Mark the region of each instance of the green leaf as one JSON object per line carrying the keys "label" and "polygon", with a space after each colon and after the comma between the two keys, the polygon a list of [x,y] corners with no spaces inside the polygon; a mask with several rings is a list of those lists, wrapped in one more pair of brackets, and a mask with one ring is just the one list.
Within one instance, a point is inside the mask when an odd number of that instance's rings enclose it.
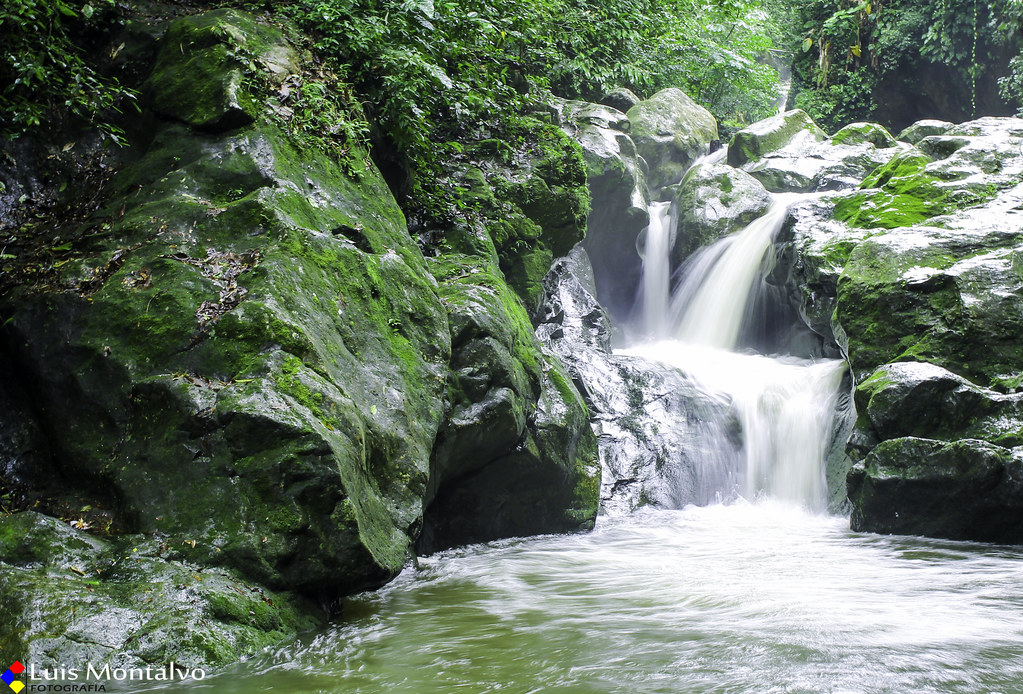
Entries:
{"label": "green leaf", "polygon": [[803,52],[809,51],[813,44],[813,39],[809,37],[803,40],[802,47]]}

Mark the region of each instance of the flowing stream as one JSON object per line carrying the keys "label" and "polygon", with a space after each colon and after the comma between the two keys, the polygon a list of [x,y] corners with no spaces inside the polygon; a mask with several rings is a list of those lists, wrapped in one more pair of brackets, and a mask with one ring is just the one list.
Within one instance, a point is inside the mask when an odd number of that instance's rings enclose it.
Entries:
{"label": "flowing stream", "polygon": [[769,212],[744,230],[703,249],[685,266],[685,277],[673,288],[668,262],[674,230],[667,205],[654,206],[644,244],[642,339],[626,351],[678,367],[705,390],[729,401],[741,429],[742,453],[738,468],[702,472],[724,503],[673,510],[642,509],[630,515],[600,517],[594,533],[507,540],[462,548],[424,558],[384,589],[347,599],[344,621],[316,635],[197,682],[173,684],[173,691],[344,693],[557,692],[561,693],[806,692],[1023,692],[1023,548],[851,533],[847,519],[825,514],[824,457],[833,434],[834,410],[845,362],[756,354],[743,347],[755,299],[773,260],[773,244],[791,199],[779,197]]}
{"label": "flowing stream", "polygon": [[[673,227],[659,202],[651,206],[651,222],[646,234],[643,283],[643,340],[625,352],[679,367],[704,389],[729,399],[740,423],[743,439],[741,469],[700,470],[701,486],[713,488],[725,499],[736,494],[751,500],[761,494],[801,504],[815,511],[826,507],[825,456],[831,441],[836,405],[846,364],[840,360],[807,360],[784,356],[769,357],[740,349],[767,274],[774,265],[774,242],[791,205],[807,195],[777,194],[767,212],[743,229],[697,251],[683,266],[684,276],[672,292],[667,266],[672,238],[666,230]],[[655,248],[663,254],[663,259],[654,255]]]}
{"label": "flowing stream", "polygon": [[347,620],[313,637],[195,683],[175,684],[170,690],[224,694],[278,691],[294,694],[435,694],[491,692],[585,694],[782,693],[1019,693],[1023,687],[1023,550],[975,544],[851,533],[846,519],[802,511],[797,506],[769,501],[688,508],[680,511],[648,510],[617,519],[602,518],[594,533],[510,540],[472,546],[428,557],[384,589],[346,600]]}

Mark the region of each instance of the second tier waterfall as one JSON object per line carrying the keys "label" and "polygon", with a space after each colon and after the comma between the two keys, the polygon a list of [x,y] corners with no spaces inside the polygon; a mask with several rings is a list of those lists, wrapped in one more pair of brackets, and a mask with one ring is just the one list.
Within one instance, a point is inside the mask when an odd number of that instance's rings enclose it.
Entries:
{"label": "second tier waterfall", "polygon": [[762,355],[749,349],[749,326],[755,324],[766,275],[774,265],[775,239],[798,195],[777,195],[767,213],[743,229],[700,250],[684,263],[673,288],[668,270],[673,225],[661,202],[651,208],[651,225],[645,236],[641,339],[622,352],[663,362],[683,370],[700,388],[731,403],[731,412],[740,425],[741,455],[732,468],[721,465],[722,456],[713,456],[697,471],[705,501],[712,491],[716,497],[740,496],[751,499],[763,494],[800,503],[816,511],[826,507],[825,457],[831,441],[836,406],[846,363],[833,359],[804,359],[786,355]]}

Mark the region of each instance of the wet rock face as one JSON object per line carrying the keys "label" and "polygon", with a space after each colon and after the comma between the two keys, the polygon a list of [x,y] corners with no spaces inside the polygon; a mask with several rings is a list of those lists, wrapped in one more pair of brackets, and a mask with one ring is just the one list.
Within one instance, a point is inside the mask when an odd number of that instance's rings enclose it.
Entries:
{"label": "wet rock face", "polygon": [[[585,253],[579,248],[572,255],[557,261],[545,280],[547,296],[536,332],[541,341],[560,357],[588,404],[604,470],[600,488],[601,509],[608,513],[624,513],[646,504],[670,509],[712,500],[709,481],[700,475],[702,469],[717,474],[736,467],[738,459],[738,423],[724,431],[713,426],[710,421],[728,421],[729,404],[701,392],[681,370],[635,357],[614,354],[610,349],[612,325],[593,295],[592,271]],[[719,442],[732,440],[734,450],[721,450]]]}
{"label": "wet rock face", "polygon": [[978,439],[946,441],[908,437],[885,441],[874,448],[862,464],[854,468],[849,474],[849,493],[853,503],[851,525],[855,529],[886,533],[922,534],[953,539],[1011,543],[1019,543],[1021,539],[1019,528],[1023,522],[1023,455]]}
{"label": "wet rock face", "polygon": [[[101,208],[70,236],[64,256],[0,296],[0,407],[0,473],[49,512],[116,535],[160,538],[130,574],[99,578],[93,632],[112,614],[135,615],[146,581],[187,584],[185,569],[210,574],[209,590],[167,590],[154,605],[165,613],[143,640],[116,642],[125,664],[162,659],[179,639],[195,663],[224,663],[296,632],[306,618],[269,615],[245,635],[250,610],[263,619],[263,607],[223,602],[230,591],[278,591],[330,608],[344,595],[384,584],[402,569],[430,511],[432,537],[447,544],[592,526],[597,500],[596,446],[584,404],[554,356],[542,353],[522,303],[544,275],[543,257],[568,251],[582,237],[586,192],[580,151],[558,130],[526,174],[497,191],[545,248],[512,289],[502,271],[525,257],[499,253],[494,240],[509,241],[507,227],[485,229],[464,249],[427,262],[409,233],[403,214],[368,156],[356,152],[347,168],[315,146],[299,146],[259,90],[287,79],[298,80],[295,50],[280,32],[233,10],[177,19],[152,54],[157,56],[142,93],[148,128],[107,183]],[[2,551],[0,561],[17,568],[0,591],[36,611],[31,618],[9,611],[21,654],[52,648],[38,624],[60,629],[62,612],[88,588],[69,583],[42,598],[66,574],[24,566]],[[94,550],[115,560],[125,551],[119,541],[99,542]],[[193,617],[172,606],[183,599],[199,605]],[[52,535],[68,527],[45,518]],[[256,78],[237,79],[246,70],[258,71]]]}
{"label": "wet rock face", "polygon": [[[830,331],[843,348],[853,368],[859,416],[847,450],[858,463],[848,477],[854,529],[1023,543],[1016,516],[1020,502],[1016,471],[1020,429],[1018,395],[1023,360],[1020,303],[1023,281],[1017,267],[1023,228],[1018,209],[1023,202],[1022,120],[1007,118],[986,118],[958,125],[922,121],[901,134],[912,141],[884,149],[895,154],[850,190],[794,208],[791,232],[795,285],[801,289],[801,311],[815,331]],[[988,516],[1010,519],[997,529]]]}
{"label": "wet rock face", "polygon": [[741,170],[723,164],[702,164],[692,168],[682,181],[675,196],[674,203],[678,219],[675,242],[672,248],[672,264],[677,266],[698,249],[730,234],[739,231],[768,211],[771,198],[766,189],[753,177]]}
{"label": "wet rock face", "polygon": [[318,625],[309,606],[245,580],[230,570],[211,569],[180,561],[180,550],[142,536],[124,536],[113,542],[103,541],[53,518],[27,511],[0,518],[0,653],[10,661],[18,658],[40,668],[61,668],[73,663],[91,663],[96,666],[137,667],[142,663],[176,663],[186,668],[233,661]]}
{"label": "wet rock face", "polygon": [[640,278],[641,260],[636,251],[636,239],[649,222],[648,213],[649,197],[645,175],[646,163],[640,157],[630,133],[632,126],[626,114],[612,107],[573,101],[558,102],[561,113],[563,129],[581,144],[586,165],[591,207],[587,220],[587,233],[583,244],[592,260],[598,279],[597,296],[613,315],[624,319],[632,309],[633,295]]}
{"label": "wet rock face", "polygon": [[627,114],[632,127],[631,134],[638,151],[648,165],[648,182],[651,190],[676,184],[694,161],[708,152],[709,144],[718,137],[716,121],[713,116],[679,89],[669,88],[656,93],[648,100],[639,102],[628,110]]}
{"label": "wet rock face", "polygon": [[503,537],[591,528],[595,520],[600,469],[595,438],[588,424],[589,412],[555,356],[542,352],[527,314],[501,279],[499,271],[482,258],[446,255],[430,262],[440,284],[438,291],[450,315],[452,347],[451,368],[447,381],[446,415],[432,455],[430,480],[425,497],[427,509],[418,551],[428,553],[460,544],[490,540]]}

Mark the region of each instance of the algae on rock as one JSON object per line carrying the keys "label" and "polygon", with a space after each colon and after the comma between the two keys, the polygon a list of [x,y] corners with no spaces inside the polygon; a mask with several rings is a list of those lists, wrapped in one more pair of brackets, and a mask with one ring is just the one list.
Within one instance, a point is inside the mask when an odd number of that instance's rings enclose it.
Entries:
{"label": "algae on rock", "polygon": [[[11,655],[43,663],[42,651],[55,652],[45,630],[61,628],[61,610],[93,589],[89,623],[97,629],[114,615],[139,615],[139,587],[148,579],[158,586],[160,615],[132,617],[140,628],[107,639],[118,652],[87,652],[128,666],[156,658],[210,665],[234,660],[308,627],[320,607],[337,610],[342,596],[384,584],[402,569],[423,529],[426,504],[435,521],[446,498],[460,514],[449,533],[440,520],[428,527],[437,544],[593,527],[599,470],[587,408],[557,361],[536,342],[523,300],[535,308],[552,255],[568,252],[583,236],[588,200],[582,151],[558,129],[538,123],[524,160],[500,170],[480,142],[479,167],[465,171],[466,199],[514,213],[496,224],[452,230],[442,256],[428,262],[409,232],[402,210],[366,152],[355,149],[342,162],[295,130],[279,102],[281,85],[312,79],[284,33],[232,9],[175,19],[147,54],[155,56],[140,99],[147,109],[105,190],[103,205],[79,228],[58,230],[69,239],[66,257],[0,296],[0,348],[35,400],[13,385],[0,394],[34,421],[2,428],[5,474],[52,514],[85,507],[116,537],[100,541],[73,532],[61,522],[22,511],[3,523],[45,525],[57,553],[83,542],[121,568],[128,543],[141,548],[123,576],[74,556],[82,571],[99,571],[96,585],[55,584],[65,567],[22,566],[15,550],[0,547],[0,561],[13,567],[0,592],[36,616],[9,609]],[[21,455],[23,435],[47,441],[50,457]],[[449,450],[477,453],[481,459],[443,461]],[[210,577],[201,589],[184,575],[193,571]],[[53,457],[56,483],[39,469]],[[343,94],[329,94],[336,111],[344,111]],[[180,600],[196,601],[189,615],[177,607]],[[237,588],[254,599],[233,600]],[[53,587],[52,601],[37,594]]]}
{"label": "algae on rock", "polygon": [[[254,50],[256,70],[285,65],[290,48],[276,30],[260,27],[240,13],[224,11],[174,21],[164,38],[182,36],[203,49],[186,55],[175,46],[160,52],[144,97],[171,120],[156,120],[153,134],[129,150],[129,160],[110,182],[107,202],[72,242],[74,253],[42,283],[20,285],[3,297],[3,344],[12,364],[33,387],[37,418],[69,488],[98,489],[122,531],[160,535],[179,560],[227,571],[239,580],[300,594],[331,606],[344,594],[381,585],[401,570],[420,525],[431,451],[441,420],[449,351],[447,316],[420,251],[408,234],[403,214],[378,173],[369,165],[353,176],[319,149],[301,148],[263,112],[236,119],[237,105],[260,103],[260,79],[238,79],[220,58]],[[193,81],[197,59],[224,79]],[[236,658],[242,651],[210,652],[209,663]],[[128,648],[124,658],[143,657],[141,650]]]}

